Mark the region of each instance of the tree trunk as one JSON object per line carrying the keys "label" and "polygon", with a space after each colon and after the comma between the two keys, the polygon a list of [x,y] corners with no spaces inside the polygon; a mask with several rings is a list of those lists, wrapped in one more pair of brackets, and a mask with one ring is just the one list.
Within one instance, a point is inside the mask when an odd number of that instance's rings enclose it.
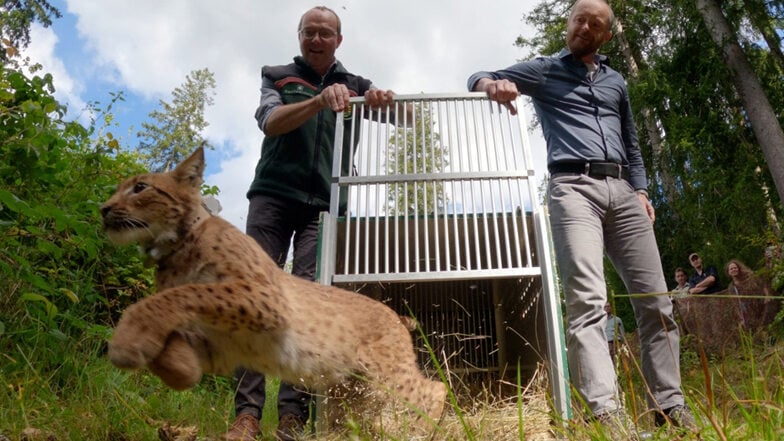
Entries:
{"label": "tree trunk", "polygon": [[784,54],[782,50],[780,38],[777,33],[775,28],[771,22],[770,12],[765,1],[758,0],[746,0],[746,8],[748,11],[748,18],[754,28],[761,34],[769,49],[771,56],[781,71],[784,71]]}
{"label": "tree trunk", "polygon": [[758,77],[752,68],[730,27],[718,3],[714,0],[695,0],[697,8],[702,17],[713,40],[722,48],[738,94],[742,102],[754,134],[762,150],[779,196],[780,202],[784,202],[784,132],[769,101],[762,88]]}

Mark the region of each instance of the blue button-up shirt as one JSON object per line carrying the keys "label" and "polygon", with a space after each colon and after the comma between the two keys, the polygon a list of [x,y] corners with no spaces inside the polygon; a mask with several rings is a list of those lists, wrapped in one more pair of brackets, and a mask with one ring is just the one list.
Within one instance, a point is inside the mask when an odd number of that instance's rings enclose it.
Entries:
{"label": "blue button-up shirt", "polygon": [[565,48],[557,57],[544,57],[516,64],[505,69],[493,72],[477,72],[467,80],[470,91],[481,78],[504,79],[514,82],[521,93],[530,96],[540,120],[548,152],[548,166],[560,162],[578,162],[595,161],[619,163],[629,167],[631,184],[634,189],[647,189],[647,181],[625,81],[619,73],[608,66],[606,57],[596,55],[597,68],[592,78],[585,63],[574,58]]}

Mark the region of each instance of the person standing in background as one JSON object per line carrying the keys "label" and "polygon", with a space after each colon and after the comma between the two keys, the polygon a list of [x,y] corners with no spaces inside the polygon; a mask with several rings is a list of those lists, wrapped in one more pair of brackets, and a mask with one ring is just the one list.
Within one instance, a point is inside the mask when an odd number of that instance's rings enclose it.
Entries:
{"label": "person standing in background", "polygon": [[691,287],[688,282],[688,277],[685,271],[682,267],[677,267],[674,273],[674,277],[676,282],[676,286],[671,290],[671,297],[674,299],[688,294]]}
{"label": "person standing in background", "polygon": [[699,254],[695,253],[691,253],[689,256],[689,261],[694,270],[689,279],[689,284],[691,287],[689,291],[690,294],[712,294],[720,291],[718,283],[718,273],[715,267],[711,266],[704,267],[703,262]]}
{"label": "person standing in background", "polygon": [[739,320],[744,330],[754,331],[766,324],[766,309],[771,300],[771,292],[766,278],[758,276],[747,266],[736,259],[732,259],[727,263],[726,270],[727,275],[731,280],[728,287],[728,294],[737,296]]}
{"label": "person standing in background", "polygon": [[622,320],[618,317],[612,314],[612,306],[608,301],[604,307],[606,315],[605,335],[608,343],[608,345],[613,362],[615,362],[618,350],[623,344],[625,331]]}

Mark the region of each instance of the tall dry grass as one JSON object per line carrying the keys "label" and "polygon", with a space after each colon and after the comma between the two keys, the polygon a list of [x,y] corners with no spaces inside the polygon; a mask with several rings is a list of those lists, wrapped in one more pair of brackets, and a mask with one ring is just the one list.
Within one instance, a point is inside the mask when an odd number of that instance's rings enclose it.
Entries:
{"label": "tall dry grass", "polygon": [[[103,356],[103,342],[96,342],[92,348],[82,342],[80,349],[39,347],[23,351],[17,347],[5,352],[0,358],[0,440],[206,440],[219,439],[233,419],[233,387],[230,378],[207,377],[194,389],[184,392],[171,391],[147,371],[126,372],[115,369]],[[631,345],[626,360],[619,363],[619,378],[626,406],[642,430],[649,432],[654,440],[676,439],[689,440],[782,440],[784,434],[784,343],[768,338],[743,338],[743,344],[718,355],[706,356],[686,338],[682,358],[683,383],[687,401],[700,422],[701,433],[683,435],[666,428],[658,430],[653,426],[653,415],[646,410],[644,384],[635,365],[636,349]],[[486,440],[493,441],[563,439],[572,440],[610,440],[601,428],[582,422],[576,398],[573,421],[553,421],[546,376],[543,370],[525,381],[516,378],[498,379],[485,375],[480,380],[441,373],[453,394],[431,440]],[[276,419],[274,405],[275,383],[271,383],[263,422],[264,440],[272,440]],[[71,358],[60,368],[43,370],[49,353],[55,350],[73,351]],[[371,439],[366,432],[351,429],[340,435],[313,435],[310,440]]]}

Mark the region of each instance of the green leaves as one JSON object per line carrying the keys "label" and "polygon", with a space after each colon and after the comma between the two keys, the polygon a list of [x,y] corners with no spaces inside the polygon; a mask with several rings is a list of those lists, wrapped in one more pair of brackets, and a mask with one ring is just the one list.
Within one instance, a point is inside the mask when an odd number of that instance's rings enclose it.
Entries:
{"label": "green leaves", "polygon": [[46,0],[24,0],[20,1],[6,1],[0,11],[0,33],[4,38],[0,39],[0,63],[4,64],[18,54],[18,49],[27,47],[30,40],[30,27],[36,22],[47,28],[52,22],[52,18],[61,18],[61,12]]}
{"label": "green leaves", "polygon": [[15,212],[19,212],[25,209],[25,208],[29,209],[29,206],[22,201],[12,193],[6,190],[0,189],[0,211],[9,210]]}
{"label": "green leaves", "polygon": [[[609,57],[611,66],[626,76],[640,143],[651,184],[649,190],[657,213],[655,227],[664,269],[671,284],[672,272],[678,266],[688,267],[686,256],[694,250],[701,250],[712,264],[720,267],[731,258],[738,258],[755,268],[761,267],[763,238],[770,232],[776,232],[782,240],[780,221],[784,212],[759,140],[752,131],[748,108],[744,108],[725,56],[712,39],[693,1],[630,0],[612,3],[618,24],[613,39],[599,51]],[[777,44],[770,49],[761,45],[769,23],[780,21],[781,8],[767,8],[756,2],[724,2],[722,6],[774,109],[784,109],[784,84],[781,80],[784,63]],[[537,36],[518,39],[518,44],[540,54],[552,54],[563,48],[565,31],[562,26],[573,0],[543,0],[524,20],[537,30]],[[613,288],[619,293],[625,290],[618,282]]]}
{"label": "green leaves", "polygon": [[209,125],[204,116],[206,107],[213,104],[215,82],[213,73],[206,68],[200,70],[196,70],[187,75],[183,85],[174,89],[171,103],[160,100],[160,110],[155,110],[148,115],[154,122],[142,122],[142,129],[137,135],[142,139],[139,149],[151,171],[169,171],[186,158],[200,145],[212,148],[200,132]]}
{"label": "green leaves", "polygon": [[45,313],[46,319],[51,320],[55,318],[58,312],[58,308],[44,295],[29,292],[25,293],[21,296],[21,300],[25,302],[31,302],[41,307]]}
{"label": "green leaves", "polygon": [[[0,316],[3,333],[19,347],[38,345],[41,338],[53,338],[56,342],[72,339],[79,340],[83,334],[96,327],[106,328],[112,324],[124,307],[149,291],[152,281],[149,271],[144,269],[135,249],[115,249],[105,240],[98,209],[123,178],[143,171],[137,156],[125,152],[119,141],[109,133],[101,134],[103,128],[85,127],[77,122],[63,120],[65,109],[52,96],[52,76],[28,77],[22,72],[0,66],[0,250]],[[58,364],[57,356],[65,354],[52,350],[53,366]],[[100,123],[113,120],[109,115],[95,120]],[[109,106],[122,98],[117,94]],[[100,116],[101,111],[93,107],[92,112]],[[6,327],[15,331],[11,334],[5,333]]]}

